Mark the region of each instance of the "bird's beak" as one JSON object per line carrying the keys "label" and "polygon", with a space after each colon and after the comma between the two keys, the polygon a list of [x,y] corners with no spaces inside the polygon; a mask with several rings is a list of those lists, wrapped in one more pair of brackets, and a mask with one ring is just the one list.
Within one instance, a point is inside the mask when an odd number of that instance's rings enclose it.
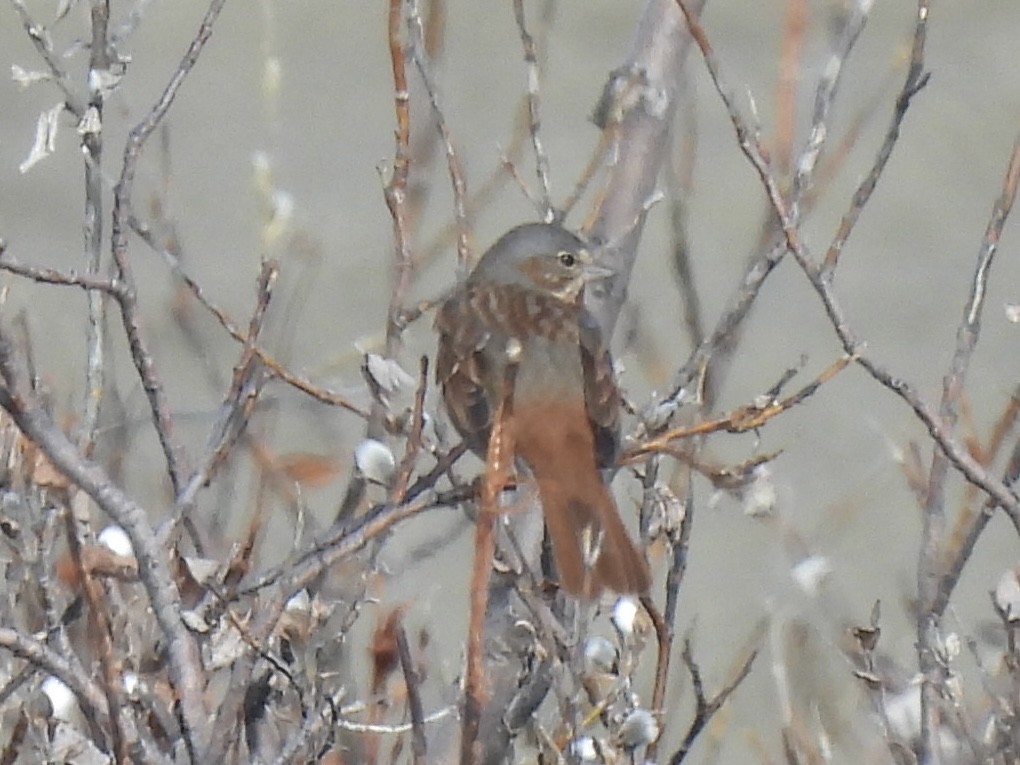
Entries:
{"label": "bird's beak", "polygon": [[584,265],[583,270],[583,278],[586,283],[604,280],[614,276],[615,272],[611,269],[605,267],[594,263],[589,263]]}
{"label": "bird's beak", "polygon": [[610,278],[616,273],[613,270],[598,264],[594,260],[592,255],[588,250],[584,250],[580,253],[582,264],[582,278],[585,283],[600,281]]}

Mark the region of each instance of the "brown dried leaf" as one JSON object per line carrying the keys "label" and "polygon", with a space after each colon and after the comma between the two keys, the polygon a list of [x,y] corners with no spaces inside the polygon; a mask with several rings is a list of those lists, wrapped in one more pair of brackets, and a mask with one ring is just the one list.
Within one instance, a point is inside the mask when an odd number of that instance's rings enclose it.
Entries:
{"label": "brown dried leaf", "polygon": [[369,651],[371,656],[373,666],[372,687],[374,693],[381,691],[387,679],[399,666],[399,660],[396,634],[397,628],[407,608],[404,604],[393,609],[382,623],[377,626]]}
{"label": "brown dried leaf", "polygon": [[339,459],[332,455],[323,455],[299,451],[279,456],[275,461],[274,467],[294,482],[306,487],[314,488],[326,486],[333,482],[341,472],[343,465]]}
{"label": "brown dried leaf", "polygon": [[26,459],[26,464],[30,470],[29,479],[31,483],[41,487],[62,490],[68,489],[70,484],[64,474],[58,470],[44,453],[33,444],[30,458]]}
{"label": "brown dried leaf", "polygon": [[82,550],[82,564],[85,572],[93,576],[108,577],[127,582],[138,581],[138,562],[133,556],[126,556],[118,554],[103,545],[85,545]]}

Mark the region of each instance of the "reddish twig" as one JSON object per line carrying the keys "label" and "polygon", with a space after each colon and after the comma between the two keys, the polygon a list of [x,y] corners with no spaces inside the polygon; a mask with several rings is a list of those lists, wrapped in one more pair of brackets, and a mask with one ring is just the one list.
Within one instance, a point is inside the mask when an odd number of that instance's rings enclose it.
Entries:
{"label": "reddish twig", "polygon": [[776,133],[774,154],[776,165],[783,174],[788,173],[791,165],[796,134],[796,101],[797,87],[800,77],[799,63],[804,44],[807,10],[807,3],[803,0],[787,0],[779,62],[776,95]]}
{"label": "reddish twig", "polygon": [[414,765],[425,765],[426,761],[427,749],[426,739],[424,731],[424,712],[420,692],[420,683],[421,679],[410,651],[405,628],[401,620],[395,626],[395,636],[398,655],[407,693],[412,732],[411,740],[412,758]]}
{"label": "reddish twig", "polygon": [[471,579],[464,705],[460,765],[481,765],[482,746],[478,740],[479,729],[489,691],[486,676],[484,644],[484,629],[489,590],[489,582],[495,548],[494,527],[500,511],[500,495],[512,475],[514,454],[512,396],[517,361],[511,358],[507,363],[499,403],[495,412],[486,455],[486,468],[482,479],[481,498],[476,525],[474,560]]}
{"label": "reddish twig", "polygon": [[[657,660],[651,707],[652,711],[660,721],[665,720],[665,698],[668,682],[668,677],[673,639],[672,618],[667,620],[658,610],[650,596],[641,596],[640,600],[644,609],[651,619],[656,634],[657,646]],[[656,762],[659,738],[649,744],[644,755],[647,762]]]}
{"label": "reddish twig", "polygon": [[674,441],[720,431],[740,433],[759,429],[770,419],[801,403],[811,396],[823,385],[854,361],[853,356],[843,356],[835,361],[810,383],[795,393],[783,399],[778,399],[778,393],[783,381],[765,396],[763,402],[739,407],[723,417],[670,429],[629,449],[619,460],[619,464],[627,464],[645,455],[656,452],[668,451]]}
{"label": "reddish twig", "polygon": [[397,475],[391,490],[391,499],[396,503],[403,501],[415,466],[423,445],[422,434],[424,423],[424,407],[428,376],[428,357],[422,356],[420,360],[419,379],[415,395],[411,422],[404,455],[397,471]]}
{"label": "reddish twig", "polygon": [[[81,586],[81,590],[95,625],[93,633],[100,666],[102,670],[102,686],[109,710],[122,709],[121,691],[122,687],[121,668],[114,654],[110,614],[107,607],[108,599],[101,584],[85,566],[82,559],[82,547],[76,520],[70,508],[65,508],[63,515],[69,554]],[[137,735],[131,735],[129,740],[117,714],[108,716],[110,745],[117,763],[129,763],[129,745],[137,743]]]}
{"label": "reddish twig", "polygon": [[387,35],[394,86],[394,107],[396,123],[395,140],[395,153],[391,177],[384,189],[384,197],[392,219],[396,262],[395,275],[388,312],[385,356],[392,357],[396,354],[401,329],[400,320],[413,268],[408,231],[407,186],[410,164],[410,139],[411,127],[409,103],[410,98],[406,69],[406,56],[403,39],[404,13],[404,2],[400,0],[390,0],[388,14]]}

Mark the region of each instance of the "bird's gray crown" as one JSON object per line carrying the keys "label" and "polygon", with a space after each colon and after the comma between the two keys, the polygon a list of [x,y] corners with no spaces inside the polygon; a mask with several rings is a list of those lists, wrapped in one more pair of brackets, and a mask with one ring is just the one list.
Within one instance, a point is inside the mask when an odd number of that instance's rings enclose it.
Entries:
{"label": "bird's gray crown", "polygon": [[577,253],[585,249],[585,243],[576,236],[558,225],[542,223],[529,223],[517,226],[506,233],[483,255],[472,274],[472,280],[482,279],[503,283],[518,283],[523,281],[524,277],[518,267],[524,260],[539,255],[553,256],[564,251]]}

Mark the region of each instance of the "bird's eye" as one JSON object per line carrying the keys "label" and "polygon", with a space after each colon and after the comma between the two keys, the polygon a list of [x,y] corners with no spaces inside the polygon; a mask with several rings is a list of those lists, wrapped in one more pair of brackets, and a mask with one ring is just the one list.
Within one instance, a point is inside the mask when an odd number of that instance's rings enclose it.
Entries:
{"label": "bird's eye", "polygon": [[562,251],[558,253],[557,258],[562,265],[567,268],[572,268],[576,265],[577,259],[576,255],[574,253],[567,251]]}

